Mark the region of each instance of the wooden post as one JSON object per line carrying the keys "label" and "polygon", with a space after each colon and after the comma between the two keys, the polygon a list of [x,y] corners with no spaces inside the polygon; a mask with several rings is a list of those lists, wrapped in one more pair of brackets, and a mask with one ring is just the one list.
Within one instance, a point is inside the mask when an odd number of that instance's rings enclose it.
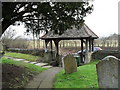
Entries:
{"label": "wooden post", "polygon": [[55,56],[56,60],[56,65],[59,65],[60,64],[59,51],[59,42],[60,40],[59,39],[55,39],[54,41],[56,49],[56,58]]}
{"label": "wooden post", "polygon": [[52,44],[52,40],[50,40],[51,52],[53,48]]}
{"label": "wooden post", "polygon": [[54,41],[56,48],[56,54],[59,55],[59,41],[61,41],[57,39],[55,40]]}
{"label": "wooden post", "polygon": [[92,51],[94,51],[94,39],[92,39]]}
{"label": "wooden post", "polygon": [[88,52],[88,39],[86,39],[86,52]]}
{"label": "wooden post", "polygon": [[91,39],[89,39],[89,52],[93,51],[92,50],[91,45],[92,47],[91,43]]}
{"label": "wooden post", "polygon": [[88,63],[89,62],[88,53],[89,53],[88,50],[88,41],[90,40],[86,39],[85,45],[86,49],[85,56],[85,63]]}
{"label": "wooden post", "polygon": [[83,39],[81,39],[81,63],[84,63],[83,58]]}
{"label": "wooden post", "polygon": [[52,40],[50,40],[50,41],[51,53],[52,60],[54,60],[53,55],[53,47]]}

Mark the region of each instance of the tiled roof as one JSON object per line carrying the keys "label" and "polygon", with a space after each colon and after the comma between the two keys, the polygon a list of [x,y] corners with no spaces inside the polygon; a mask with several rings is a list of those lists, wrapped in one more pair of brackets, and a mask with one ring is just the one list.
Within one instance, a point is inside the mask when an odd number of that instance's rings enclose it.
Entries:
{"label": "tiled roof", "polygon": [[46,34],[41,37],[41,39],[73,39],[71,38],[75,39],[79,38],[77,39],[82,38],[87,38],[92,37],[90,38],[95,38],[95,39],[99,37],[85,24],[83,24],[83,26],[79,29],[75,28],[75,27],[71,29],[66,30],[62,35],[54,34],[53,31],[50,31]]}

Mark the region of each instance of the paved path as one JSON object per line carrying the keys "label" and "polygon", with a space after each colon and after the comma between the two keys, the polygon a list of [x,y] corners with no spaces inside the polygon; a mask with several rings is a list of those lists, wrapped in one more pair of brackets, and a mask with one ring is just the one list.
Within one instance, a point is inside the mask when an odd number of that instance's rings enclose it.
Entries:
{"label": "paved path", "polygon": [[25,59],[13,58],[15,57],[3,56],[9,59],[11,59],[17,61],[24,61]]}
{"label": "paved path", "polygon": [[35,65],[40,66],[44,68],[50,68],[47,70],[42,72],[36,76],[35,76],[33,80],[32,80],[26,85],[24,89],[30,90],[27,88],[33,88],[38,89],[45,88],[52,89],[54,84],[55,76],[62,68],[60,67],[53,67],[46,64],[48,63],[40,63],[27,61],[24,59],[20,59],[11,57],[5,56],[7,58],[12,59],[16,61],[22,61],[28,63],[34,64]]}
{"label": "paved path", "polygon": [[39,66],[43,68],[51,68],[52,66],[47,63],[40,63],[28,61],[24,59],[14,58],[15,57],[3,56],[9,59],[11,59],[17,61],[23,61],[24,62],[33,64]]}
{"label": "paved path", "polygon": [[31,81],[30,80],[30,84],[29,82],[28,85],[24,88],[34,88],[38,89],[43,88],[51,88],[52,90],[54,83],[55,75],[63,68],[60,67],[53,67],[47,70],[42,72],[38,75]]}

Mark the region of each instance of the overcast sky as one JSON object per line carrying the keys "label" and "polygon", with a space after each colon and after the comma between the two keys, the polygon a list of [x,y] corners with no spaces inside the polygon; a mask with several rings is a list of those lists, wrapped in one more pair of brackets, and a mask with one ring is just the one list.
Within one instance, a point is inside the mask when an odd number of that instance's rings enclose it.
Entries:
{"label": "overcast sky", "polygon": [[[92,13],[85,18],[85,22],[91,30],[95,32],[99,37],[108,36],[111,34],[117,33],[118,35],[118,1],[120,1],[120,0],[94,0],[93,5],[94,5],[94,9]],[[16,29],[18,33],[17,35],[21,35],[24,34],[25,30],[23,25],[20,27],[16,27]],[[25,37],[27,37],[26,35]]]}
{"label": "overcast sky", "polygon": [[117,33],[118,35],[118,1],[120,1],[120,0],[94,0],[93,4],[94,6],[94,10],[91,15],[89,15],[84,19],[87,21],[85,21],[87,25],[88,25],[90,29],[94,31],[99,37],[104,36],[109,36],[110,34]]}

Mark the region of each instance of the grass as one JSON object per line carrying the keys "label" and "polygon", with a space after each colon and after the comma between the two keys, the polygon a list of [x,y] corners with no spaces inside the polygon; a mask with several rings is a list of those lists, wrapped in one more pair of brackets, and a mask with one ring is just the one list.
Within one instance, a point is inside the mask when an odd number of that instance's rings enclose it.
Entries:
{"label": "grass", "polygon": [[96,69],[96,63],[98,63],[98,60],[94,61],[91,62],[91,63],[78,67],[77,71],[78,69],[78,71],[74,73],[70,74],[63,74],[65,73],[64,70],[60,71],[56,76],[56,80],[54,86],[56,88],[98,88],[98,83]]}
{"label": "grass", "polygon": [[15,53],[11,52],[7,52],[6,51],[5,56],[15,57],[16,58],[25,59],[29,61],[35,61],[40,58],[38,56],[34,56],[29,54]]}
{"label": "grass", "polygon": [[2,79],[3,83],[2,81],[2,87],[5,88],[22,88],[27,85],[28,82],[37,74],[45,70],[47,70],[46,68],[42,68],[33,64],[26,63],[21,61],[16,61],[9,59],[3,57],[3,58],[0,59],[0,65],[2,62],[2,68],[3,66],[2,71],[3,69],[2,76],[3,74]]}
{"label": "grass", "polygon": [[20,61],[16,61],[9,59],[5,58],[1,58],[0,61],[0,63],[5,64],[12,64],[18,66],[23,67],[30,70],[31,71],[37,73],[41,72],[48,69],[44,68],[39,67],[41,66],[36,66],[36,65],[24,62]]}

